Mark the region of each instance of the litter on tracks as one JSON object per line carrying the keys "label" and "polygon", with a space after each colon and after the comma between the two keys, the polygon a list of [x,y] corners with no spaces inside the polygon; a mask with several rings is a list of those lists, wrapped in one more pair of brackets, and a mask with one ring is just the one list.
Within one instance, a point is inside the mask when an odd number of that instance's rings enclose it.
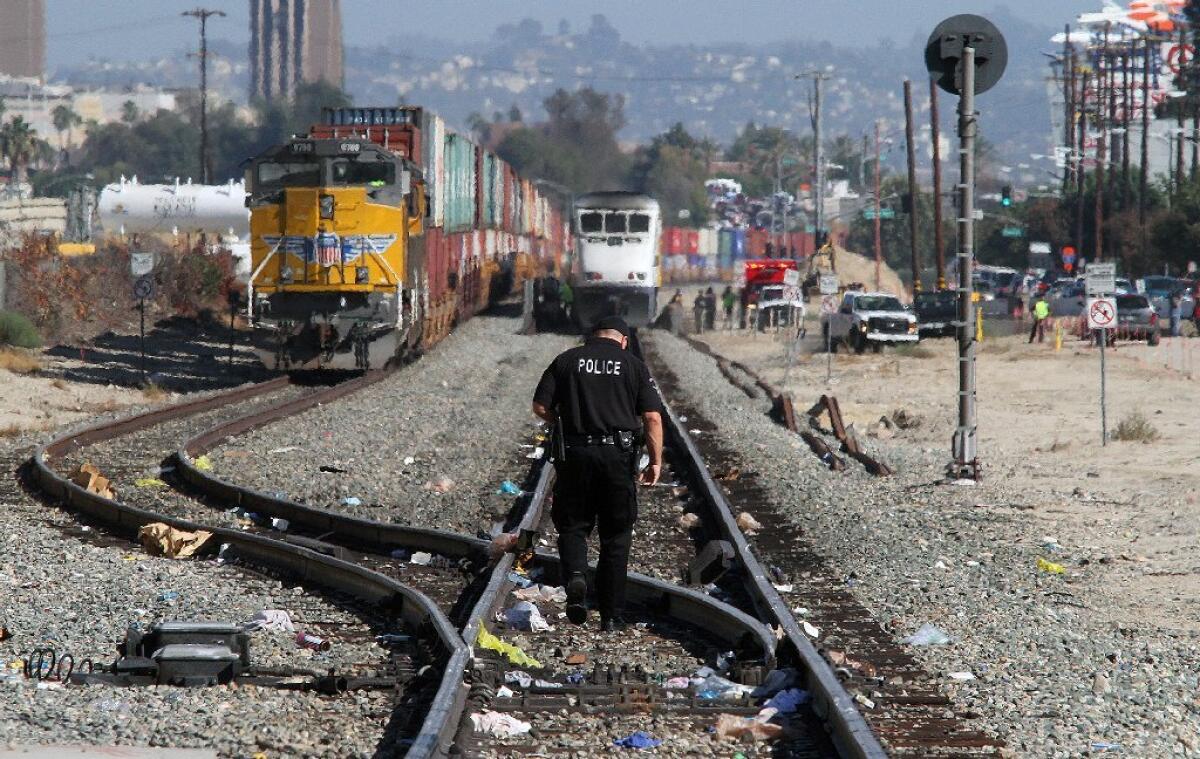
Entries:
{"label": "litter on tracks", "polygon": [[521,601],[503,612],[503,619],[511,628],[531,632],[544,632],[552,629],[536,605],[528,601]]}
{"label": "litter on tracks", "polygon": [[202,471],[211,471],[214,467],[207,453],[196,458],[193,463],[196,468]]}
{"label": "litter on tracks", "polygon": [[298,450],[300,450],[300,446],[286,446],[284,447],[276,448],[268,451],[268,455],[273,455],[284,454]]}
{"label": "litter on tracks", "polygon": [[516,684],[523,689],[528,689],[533,682],[533,677],[526,672],[519,670],[505,672],[504,677],[506,683]]}
{"label": "litter on tracks", "polygon": [[286,610],[276,609],[267,609],[256,612],[251,621],[245,626],[248,631],[261,630],[291,632],[296,632],[290,615]]}
{"label": "litter on tracks", "polygon": [[541,670],[541,663],[524,652],[521,648],[503,641],[488,631],[481,623],[476,638],[476,644],[485,649],[504,655],[510,663],[519,666],[525,666]]}
{"label": "litter on tracks", "polygon": [[409,563],[421,566],[428,566],[432,561],[432,554],[425,552],[414,552],[409,559]]}
{"label": "litter on tracks", "polygon": [[192,556],[204,546],[212,537],[212,533],[205,531],[188,532],[176,529],[164,523],[151,523],[141,527],[138,532],[139,540],[145,550],[150,554],[170,558],[187,558]]}
{"label": "litter on tracks", "polygon": [[319,465],[319,471],[323,473],[327,473],[344,474],[349,473],[347,469],[331,465]]}
{"label": "litter on tracks", "polygon": [[134,485],[140,488],[156,488],[167,487],[167,483],[161,479],[150,477],[140,478],[135,480]]}
{"label": "litter on tracks", "polygon": [[714,731],[715,736],[719,739],[730,738],[734,739],[769,740],[777,738],[783,733],[783,726],[768,721],[775,716],[775,709],[765,709],[754,717],[743,717],[731,714],[722,714],[718,715]]}
{"label": "litter on tracks", "polygon": [[1057,563],[1048,561],[1040,556],[1037,560],[1036,565],[1037,569],[1052,574],[1060,575],[1065,573],[1065,569],[1064,565]]}
{"label": "litter on tracks", "polygon": [[952,672],[948,674],[951,679],[964,682],[974,680],[976,679],[972,672],[966,671],[960,672]]}
{"label": "litter on tracks", "polygon": [[560,587],[535,584],[531,584],[526,587],[514,591],[512,595],[521,601],[552,603],[564,603],[567,597],[565,589]]}
{"label": "litter on tracks", "polygon": [[535,448],[524,456],[526,459],[537,460],[541,459],[545,454],[545,449],[539,446]]}
{"label": "litter on tracks", "polygon": [[777,693],[764,704],[764,708],[774,709],[781,714],[790,714],[794,712],[802,705],[808,703],[811,699],[811,694],[806,690],[799,688],[790,688]]}
{"label": "litter on tracks", "polygon": [[423,489],[440,494],[448,493],[453,488],[456,482],[448,477],[438,477],[425,483]]}
{"label": "litter on tracks", "polygon": [[908,644],[916,646],[928,646],[945,645],[952,641],[951,637],[935,625],[927,622],[919,628],[917,632],[912,635],[902,639],[902,642]]}
{"label": "litter on tracks", "polygon": [[103,476],[98,468],[90,463],[83,463],[69,476],[72,482],[90,492],[111,500],[115,500],[116,492],[111,486],[110,480]]}
{"label": "litter on tracks", "polygon": [[659,747],[662,743],[662,740],[658,739],[643,731],[638,731],[630,735],[613,740],[613,745],[622,748],[643,749]]}
{"label": "litter on tracks", "polygon": [[531,723],[525,722],[503,713],[491,711],[470,714],[473,730],[476,732],[497,737],[509,737],[529,733],[532,727]]}
{"label": "litter on tracks", "polygon": [[820,637],[820,630],[809,622],[807,621],[802,621],[801,625],[805,633],[810,637],[815,639]]}
{"label": "litter on tracks", "polygon": [[353,496],[349,496],[344,498],[340,501],[341,505],[345,506],[354,507],[360,506],[363,502],[357,497]]}
{"label": "litter on tracks", "polygon": [[736,521],[737,526],[744,532],[748,534],[752,534],[757,531],[762,529],[763,525],[759,522],[748,512],[743,511],[737,516]]}
{"label": "litter on tracks", "polygon": [[523,492],[519,486],[518,486],[510,480],[506,480],[501,483],[499,488],[496,492],[500,495],[520,496]]}

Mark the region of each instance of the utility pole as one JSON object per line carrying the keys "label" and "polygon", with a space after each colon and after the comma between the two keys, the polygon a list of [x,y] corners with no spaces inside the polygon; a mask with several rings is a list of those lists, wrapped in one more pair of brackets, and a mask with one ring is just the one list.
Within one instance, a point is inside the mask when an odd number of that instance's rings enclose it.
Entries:
{"label": "utility pole", "polygon": [[1127,42],[1122,59],[1122,76],[1123,80],[1122,93],[1121,122],[1122,129],[1121,146],[1121,208],[1123,212],[1128,209],[1130,189],[1129,181],[1130,165],[1130,117],[1132,103],[1130,65],[1132,47]]}
{"label": "utility pole", "polygon": [[[817,69],[797,76],[796,78],[812,77],[814,86],[811,119],[814,136],[814,236],[818,248],[823,237],[824,225],[825,160],[823,142],[823,88],[822,83],[830,78],[829,74]],[[864,184],[864,179],[861,175],[863,167],[860,163],[860,184]]]}
{"label": "utility pole", "polygon": [[940,130],[937,89],[936,80],[931,77],[929,81],[930,89],[931,128],[932,146],[934,230],[936,261],[937,290],[946,290],[945,267],[942,224],[942,195],[940,143]]}
{"label": "utility pole", "polygon": [[225,17],[224,11],[198,8],[182,12],[182,16],[194,17],[200,21],[200,47],[198,56],[200,68],[200,120],[201,138],[199,159],[201,183],[208,184],[210,180],[210,165],[208,149],[207,110],[207,39],[206,30],[208,18],[212,16]]}
{"label": "utility pole", "polygon": [[1065,121],[1065,145],[1067,149],[1065,170],[1063,180],[1063,195],[1066,196],[1073,181],[1078,165],[1074,162],[1075,154],[1076,76],[1076,58],[1074,46],[1070,40],[1070,24],[1065,26],[1064,59]]}
{"label": "utility pole", "polygon": [[916,177],[916,164],[913,113],[912,91],[911,80],[905,79],[903,85],[906,122],[908,189],[910,200],[909,219],[911,255],[912,283],[914,296],[922,291],[921,276],[920,253],[918,246],[918,193]]}
{"label": "utility pole", "polygon": [[1142,78],[1142,105],[1139,191],[1138,195],[1139,213],[1139,224],[1141,232],[1141,255],[1144,260],[1146,253],[1146,227],[1149,163],[1150,93],[1151,39],[1144,39]]}
{"label": "utility pole", "polygon": [[1084,189],[1086,172],[1085,166],[1087,131],[1087,95],[1089,76],[1086,70],[1082,76],[1080,84],[1078,140],[1076,188],[1076,223],[1075,248],[1082,255],[1083,247],[1084,211]]}
{"label": "utility pole", "polygon": [[1105,187],[1106,134],[1102,131],[1099,136],[1097,151],[1095,206],[1095,250],[1094,261],[1099,262],[1104,260],[1103,235]]}
{"label": "utility pole", "polygon": [[875,212],[874,225],[875,271],[875,291],[880,291],[881,285],[882,244],[881,235],[881,147],[880,122],[875,120],[875,152],[874,195]]}
{"label": "utility pole", "polygon": [[[1185,105],[1186,99],[1182,102],[1176,102],[1176,113],[1178,136],[1176,147],[1176,169],[1175,176],[1176,180],[1175,191],[1178,192],[1183,188],[1184,164]],[[1180,59],[1182,63],[1186,42],[1186,33],[1181,25],[1179,36]]]}

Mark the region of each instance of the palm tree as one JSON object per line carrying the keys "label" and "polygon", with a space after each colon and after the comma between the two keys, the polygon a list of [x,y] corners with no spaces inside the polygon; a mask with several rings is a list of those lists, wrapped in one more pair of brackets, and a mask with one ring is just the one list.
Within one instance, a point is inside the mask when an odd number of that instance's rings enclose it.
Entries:
{"label": "palm tree", "polygon": [[70,130],[74,127],[82,124],[82,119],[78,113],[68,104],[61,104],[52,109],[52,122],[59,136],[60,149],[65,149],[65,144],[63,136],[65,132],[69,141],[70,135]]}
{"label": "palm tree", "polygon": [[34,160],[44,156],[46,143],[38,138],[36,131],[20,116],[16,116],[9,122],[0,127],[0,154],[8,159],[12,175],[11,180],[19,184],[26,182],[28,165]]}

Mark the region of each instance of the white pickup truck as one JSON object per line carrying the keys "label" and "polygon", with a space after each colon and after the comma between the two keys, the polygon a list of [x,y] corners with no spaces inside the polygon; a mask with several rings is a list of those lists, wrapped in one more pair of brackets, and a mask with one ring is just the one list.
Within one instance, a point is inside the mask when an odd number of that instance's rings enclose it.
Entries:
{"label": "white pickup truck", "polygon": [[875,352],[879,352],[885,344],[916,343],[919,339],[917,318],[902,305],[896,296],[887,293],[846,292],[837,311],[822,317],[822,338],[827,339],[831,351],[836,352],[840,342],[862,354],[868,346]]}

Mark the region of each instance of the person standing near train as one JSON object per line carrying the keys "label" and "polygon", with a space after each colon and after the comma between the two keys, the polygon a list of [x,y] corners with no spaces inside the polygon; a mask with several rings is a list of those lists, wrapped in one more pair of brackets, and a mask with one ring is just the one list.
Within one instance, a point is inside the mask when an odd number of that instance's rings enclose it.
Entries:
{"label": "person standing near train", "polygon": [[[661,476],[663,429],[659,396],[645,364],[627,351],[630,329],[623,319],[613,316],[599,320],[584,344],[558,355],[543,374],[533,396],[532,413],[553,426],[562,441],[555,452],[556,482],[551,516],[558,533],[558,547],[567,595],[567,618],[576,625],[587,622],[587,539],[598,526],[600,549],[595,590],[603,632],[622,630],[628,560],[637,513],[637,482],[654,486]],[[650,464],[638,476],[639,438],[644,437]]]}

